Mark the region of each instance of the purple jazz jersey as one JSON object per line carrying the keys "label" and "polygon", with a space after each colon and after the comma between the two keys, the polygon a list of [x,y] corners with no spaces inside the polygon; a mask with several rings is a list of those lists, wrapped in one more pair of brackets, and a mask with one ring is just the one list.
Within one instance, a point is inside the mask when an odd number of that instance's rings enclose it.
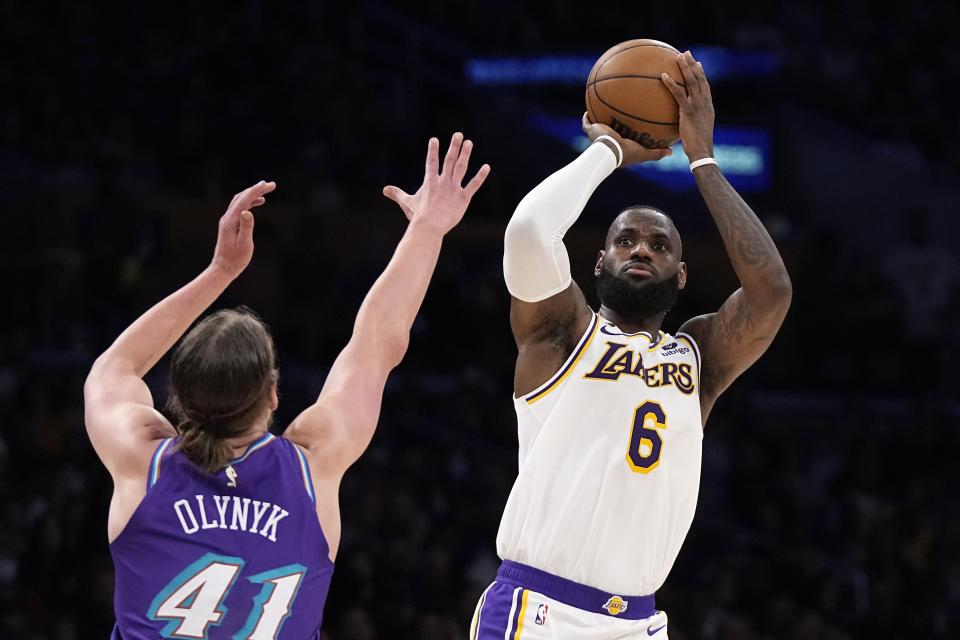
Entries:
{"label": "purple jazz jersey", "polygon": [[120,535],[110,545],[115,567],[115,612],[117,620],[112,639],[159,638],[303,639],[317,637],[333,569],[328,546],[317,517],[308,467],[301,451],[287,439],[267,434],[221,471],[212,474],[201,471],[176,448],[177,438],[162,441],[151,463],[147,493]]}

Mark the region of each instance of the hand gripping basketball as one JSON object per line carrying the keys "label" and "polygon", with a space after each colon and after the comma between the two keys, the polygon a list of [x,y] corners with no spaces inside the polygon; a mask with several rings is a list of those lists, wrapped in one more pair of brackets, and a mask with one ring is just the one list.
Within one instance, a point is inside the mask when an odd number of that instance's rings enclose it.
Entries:
{"label": "hand gripping basketball", "polygon": [[455,132],[452,137],[442,168],[439,172],[438,139],[434,138],[429,139],[423,184],[413,196],[392,185],[384,187],[382,194],[399,204],[409,221],[428,225],[445,234],[461,220],[471,199],[490,172],[490,165],[484,164],[466,186],[462,186],[473,147],[472,141],[464,140],[463,133]]}
{"label": "hand gripping basketball", "polygon": [[704,158],[713,157],[713,134],[715,114],[710,87],[701,63],[695,60],[689,50],[676,57],[683,77],[686,90],[665,73],[661,77],[662,82],[672,94],[679,106],[679,134],[686,154],[691,162]]}
{"label": "hand gripping basketball", "polygon": [[592,142],[602,135],[610,136],[618,142],[623,152],[623,160],[620,167],[647,161],[656,161],[673,154],[671,148],[648,148],[632,140],[624,138],[610,127],[599,123],[595,123],[590,120],[588,112],[584,112],[582,120],[582,128],[584,132]]}

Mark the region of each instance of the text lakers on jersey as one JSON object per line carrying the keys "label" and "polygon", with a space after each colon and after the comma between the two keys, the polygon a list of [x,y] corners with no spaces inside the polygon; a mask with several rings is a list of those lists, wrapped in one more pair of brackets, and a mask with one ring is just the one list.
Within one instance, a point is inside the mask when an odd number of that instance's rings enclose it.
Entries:
{"label": "text lakers on jersey", "polygon": [[[693,366],[689,363],[660,362],[650,367],[644,367],[642,352],[630,348],[626,343],[606,341],[606,349],[592,370],[583,377],[588,379],[609,380],[616,381],[623,375],[638,376],[648,387],[655,388],[670,385],[674,385],[685,394],[692,394],[694,389]],[[688,353],[691,347],[684,347],[673,343],[664,347],[660,355],[667,356]]]}

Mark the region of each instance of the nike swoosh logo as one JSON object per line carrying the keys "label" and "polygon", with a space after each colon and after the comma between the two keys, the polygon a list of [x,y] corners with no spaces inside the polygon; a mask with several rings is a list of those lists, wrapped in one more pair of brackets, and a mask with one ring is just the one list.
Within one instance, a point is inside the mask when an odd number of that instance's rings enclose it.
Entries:
{"label": "nike swoosh logo", "polygon": [[647,630],[648,636],[652,636],[654,635],[661,630],[665,628],[666,628],[666,624],[654,629],[649,629]]}

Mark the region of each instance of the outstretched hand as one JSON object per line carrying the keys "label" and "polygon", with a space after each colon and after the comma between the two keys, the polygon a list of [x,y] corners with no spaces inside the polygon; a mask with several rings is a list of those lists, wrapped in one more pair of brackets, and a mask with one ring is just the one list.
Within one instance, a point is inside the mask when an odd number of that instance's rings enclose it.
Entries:
{"label": "outstretched hand", "polygon": [[265,195],[275,189],[276,183],[262,181],[235,195],[226,211],[219,221],[218,236],[213,258],[212,264],[234,277],[238,276],[250,262],[253,252],[253,237],[254,217],[250,209],[265,204]]}
{"label": "outstretched hand", "polygon": [[441,169],[439,163],[439,142],[437,138],[429,139],[423,184],[413,196],[392,185],[384,187],[383,194],[398,204],[411,222],[418,221],[430,225],[445,234],[460,222],[471,199],[490,172],[490,165],[484,164],[466,186],[462,186],[473,147],[472,141],[464,139],[462,133],[456,131],[453,135]]}
{"label": "outstretched hand", "polygon": [[582,120],[582,128],[584,132],[592,142],[602,135],[606,135],[616,140],[623,153],[622,167],[647,161],[656,161],[673,154],[670,148],[648,148],[632,140],[623,138],[610,127],[599,123],[595,123],[590,120],[588,113],[584,112]]}
{"label": "outstretched hand", "polygon": [[710,87],[701,63],[695,60],[688,51],[678,55],[678,65],[681,71],[686,89],[665,73],[660,78],[678,103],[679,109],[679,133],[686,154],[691,161],[713,156],[713,134],[715,114]]}

